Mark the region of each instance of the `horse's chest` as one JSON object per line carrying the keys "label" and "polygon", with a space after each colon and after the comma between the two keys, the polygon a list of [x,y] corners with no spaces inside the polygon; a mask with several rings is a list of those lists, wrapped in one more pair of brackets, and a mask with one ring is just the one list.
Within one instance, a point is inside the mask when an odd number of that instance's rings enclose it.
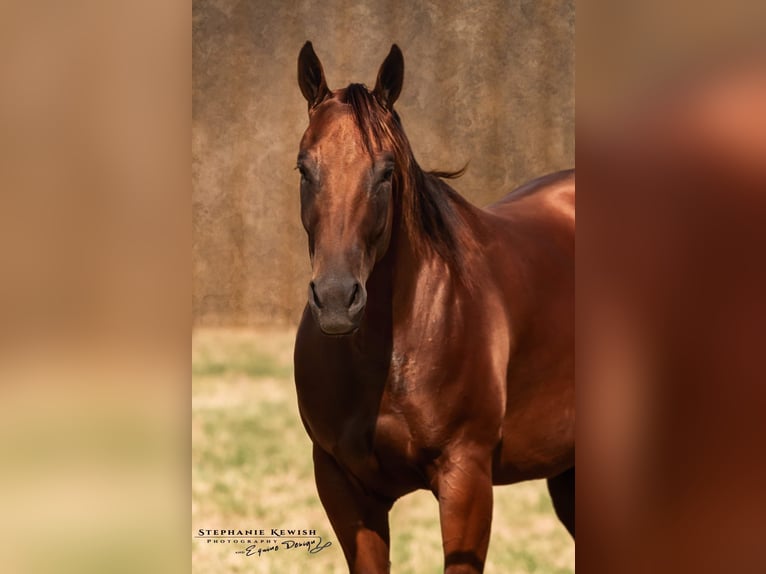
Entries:
{"label": "horse's chest", "polygon": [[[397,352],[395,349],[385,370],[371,372],[358,369],[332,379],[343,392],[304,401],[303,415],[315,443],[331,455],[348,471],[364,483],[379,491],[389,488],[396,488],[399,495],[415,489],[429,486],[431,466],[449,430],[450,413],[444,411],[445,404],[452,403],[450,395],[438,383],[444,379],[445,374],[434,368],[434,363],[422,360],[415,352]],[[307,389],[318,385],[306,385]]]}
{"label": "horse's chest", "polygon": [[400,480],[402,476],[413,475],[421,476],[417,466],[416,448],[407,420],[399,414],[390,412],[381,412],[376,417],[367,419],[350,419],[342,428],[334,447],[334,454],[339,461],[356,475],[369,483],[381,481]]}
{"label": "horse's chest", "polygon": [[375,409],[358,405],[357,409],[347,412],[344,417],[337,417],[332,432],[317,438],[320,446],[333,455],[344,468],[367,486],[381,493],[395,497],[415,489],[428,486],[427,470],[422,463],[423,446],[420,434],[414,430],[413,423],[400,403],[385,392]]}

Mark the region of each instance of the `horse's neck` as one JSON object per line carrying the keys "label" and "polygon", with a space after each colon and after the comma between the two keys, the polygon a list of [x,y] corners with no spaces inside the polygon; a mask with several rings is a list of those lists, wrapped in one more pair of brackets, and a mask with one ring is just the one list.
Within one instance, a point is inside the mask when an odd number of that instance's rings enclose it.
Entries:
{"label": "horse's neck", "polygon": [[[428,296],[422,292],[436,282],[444,280],[453,281],[457,276],[457,271],[449,266],[429,243],[429,239],[419,227],[409,228],[399,213],[394,217],[391,241],[387,253],[376,264],[367,282],[368,298],[362,340],[367,348],[373,345],[389,346],[393,338],[394,319],[403,324],[408,324],[410,319],[414,319],[414,301]],[[467,225],[471,215],[472,206],[448,195],[445,200],[451,202],[451,207],[458,216],[456,225]],[[466,229],[455,229],[456,233],[464,233]]]}
{"label": "horse's neck", "polygon": [[[447,273],[447,264],[429,244],[429,240],[420,229],[408,229],[400,218],[395,218],[391,241],[388,252],[376,265],[368,282],[368,304],[376,306],[377,312],[371,314],[371,320],[377,320],[384,318],[389,322],[394,315],[398,317],[407,317],[417,290],[422,287],[423,273],[430,273],[445,277]],[[378,309],[377,304],[385,307],[386,313],[382,312],[383,308]],[[446,269],[441,274],[438,269]]]}

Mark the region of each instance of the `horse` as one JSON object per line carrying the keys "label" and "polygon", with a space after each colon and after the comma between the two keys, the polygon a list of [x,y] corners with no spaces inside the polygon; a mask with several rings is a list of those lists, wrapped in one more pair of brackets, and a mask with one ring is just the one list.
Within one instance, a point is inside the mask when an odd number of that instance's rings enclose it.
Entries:
{"label": "horse", "polygon": [[379,69],[373,91],[359,83],[331,91],[311,42],[305,43],[298,57],[298,85],[308,104],[309,124],[301,139],[297,165],[300,176],[300,218],[307,233],[311,272],[307,301],[295,340],[294,369],[299,415],[313,446],[313,464],[318,495],[342,548],[350,573],[390,572],[388,512],[397,499],[420,488],[430,490],[438,500],[445,573],[484,571],[493,510],[493,485],[545,478],[558,518],[574,538],[574,171],[550,174],[526,183],[483,210],[471,204],[446,183],[463,172],[423,171],[416,161],[394,105],[403,87],[404,59],[395,43]]}

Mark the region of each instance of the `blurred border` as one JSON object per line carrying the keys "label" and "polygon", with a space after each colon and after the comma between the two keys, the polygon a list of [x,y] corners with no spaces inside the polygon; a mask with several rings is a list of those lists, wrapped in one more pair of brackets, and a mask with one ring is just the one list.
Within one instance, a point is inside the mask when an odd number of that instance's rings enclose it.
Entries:
{"label": "blurred border", "polygon": [[760,572],[766,570],[762,542],[766,471],[762,437],[766,436],[766,391],[763,366],[766,278],[762,246],[766,245],[766,63],[764,45],[765,4],[754,2],[678,2],[606,3],[578,2],[577,158],[579,231],[577,241],[578,475],[578,565],[582,572]]}
{"label": "blurred border", "polygon": [[191,238],[190,174],[191,6],[186,2],[40,1],[0,3],[0,268],[0,461],[0,505],[3,509],[3,535],[0,539],[0,572],[188,572],[190,542],[189,509],[189,366]]}

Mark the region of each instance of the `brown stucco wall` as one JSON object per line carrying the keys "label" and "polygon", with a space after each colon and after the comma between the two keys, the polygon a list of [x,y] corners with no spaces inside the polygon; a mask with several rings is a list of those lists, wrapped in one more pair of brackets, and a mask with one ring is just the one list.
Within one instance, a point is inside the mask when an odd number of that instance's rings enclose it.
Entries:
{"label": "brown stucco wall", "polygon": [[574,165],[574,0],[509,1],[489,0],[434,2],[381,0],[360,2],[252,0],[197,0],[193,1],[193,121],[192,125],[193,189],[193,312],[196,325],[296,323],[304,302],[309,269],[305,235],[299,220],[298,177],[293,169],[299,141],[307,122],[306,105],[297,86],[296,59],[303,42],[310,39],[324,66],[331,89],[357,81],[373,86],[378,68],[394,41],[404,50],[405,82],[397,107],[419,163],[425,169],[455,169],[470,161],[467,175],[453,183],[460,192],[477,204],[485,204],[532,177]]}

